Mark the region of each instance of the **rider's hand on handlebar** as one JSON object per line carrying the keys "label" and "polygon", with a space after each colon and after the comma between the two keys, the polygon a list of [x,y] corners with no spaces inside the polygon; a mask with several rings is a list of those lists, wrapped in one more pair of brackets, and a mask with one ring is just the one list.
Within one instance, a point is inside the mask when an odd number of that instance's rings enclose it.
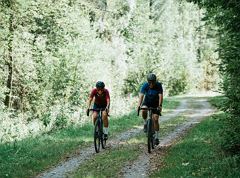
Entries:
{"label": "rider's hand on handlebar", "polygon": [[140,104],[139,106],[138,104],[137,111],[139,111],[141,107]]}
{"label": "rider's hand on handlebar", "polygon": [[140,113],[141,106],[138,106],[137,109],[137,114],[139,117],[139,111]]}
{"label": "rider's hand on handlebar", "polygon": [[156,110],[159,110],[161,114],[162,110],[162,106],[160,106],[156,108],[158,109]]}
{"label": "rider's hand on handlebar", "polygon": [[106,106],[105,110],[108,114],[109,112],[109,108],[107,107]]}
{"label": "rider's hand on handlebar", "polygon": [[87,116],[89,116],[89,111],[90,113],[89,107],[86,111]]}

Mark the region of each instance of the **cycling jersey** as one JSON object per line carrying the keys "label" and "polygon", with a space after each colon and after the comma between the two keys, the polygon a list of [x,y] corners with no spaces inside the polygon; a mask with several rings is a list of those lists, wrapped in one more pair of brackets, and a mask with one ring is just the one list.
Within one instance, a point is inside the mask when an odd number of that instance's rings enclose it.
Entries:
{"label": "cycling jersey", "polygon": [[160,82],[156,82],[156,83],[153,88],[150,88],[148,83],[146,81],[141,88],[140,93],[144,94],[145,96],[144,98],[143,105],[145,105],[149,107],[158,107],[159,105],[159,94],[162,94],[163,92],[162,84]]}
{"label": "cycling jersey", "polygon": [[111,100],[110,99],[109,91],[107,89],[103,89],[103,91],[101,95],[99,94],[98,93],[96,88],[92,90],[90,96],[92,98],[96,97],[95,98],[94,102],[94,106],[95,110],[97,108],[105,108],[107,105],[107,99]]}

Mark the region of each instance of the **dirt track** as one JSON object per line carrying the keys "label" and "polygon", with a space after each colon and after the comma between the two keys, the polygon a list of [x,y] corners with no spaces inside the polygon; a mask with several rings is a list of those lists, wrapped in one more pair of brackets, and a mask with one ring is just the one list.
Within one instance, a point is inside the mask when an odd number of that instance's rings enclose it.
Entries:
{"label": "dirt track", "polygon": [[210,104],[206,101],[207,100],[201,99],[196,102],[199,102],[200,107],[198,110],[194,109],[192,109],[190,105],[186,105],[186,103],[184,104],[184,108],[182,108],[183,114],[185,116],[189,119],[188,120],[177,127],[174,131],[170,133],[166,136],[160,139],[160,143],[156,148],[153,153],[153,154],[149,155],[145,146],[144,153],[141,155],[139,157],[135,162],[131,163],[130,164],[125,166],[120,173],[121,177],[148,177],[148,174],[156,168],[159,167],[151,160],[157,159],[158,155],[155,153],[158,153],[160,157],[161,148],[168,146],[183,135],[186,131],[196,124],[200,122],[201,120],[207,116],[212,114],[214,110],[210,108]]}
{"label": "dirt track", "polygon": [[[160,144],[153,152],[152,156],[158,152],[161,148],[166,146],[174,142],[178,138],[185,133],[185,131],[192,127],[194,125],[200,122],[204,117],[213,113],[213,109],[212,109],[207,101],[203,99],[196,99],[193,101],[199,105],[197,109],[192,107],[194,103],[190,103],[190,99],[182,99],[179,107],[172,112],[166,115],[161,117],[160,122],[164,122],[165,121],[173,118],[180,115],[183,115],[189,119],[186,122],[180,125],[172,132],[166,136],[160,139]],[[96,154],[92,146],[81,150],[78,150],[79,154],[61,163],[55,167],[37,176],[39,178],[60,178],[67,177],[68,174],[72,172],[76,169],[84,162],[92,158]],[[140,155],[138,159],[122,168],[121,172],[119,174],[120,177],[148,177],[151,168],[156,166],[147,152],[146,147],[143,147],[143,154]],[[131,138],[137,135],[142,131],[142,127],[137,127],[129,130],[120,134],[117,138],[109,139],[108,146],[112,149],[117,147],[123,142],[125,142]]]}

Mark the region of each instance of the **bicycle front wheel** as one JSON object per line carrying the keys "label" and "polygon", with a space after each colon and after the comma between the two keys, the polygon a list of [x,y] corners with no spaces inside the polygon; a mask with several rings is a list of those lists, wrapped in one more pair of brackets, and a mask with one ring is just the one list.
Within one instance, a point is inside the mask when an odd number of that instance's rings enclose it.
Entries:
{"label": "bicycle front wheel", "polygon": [[101,141],[103,150],[104,149],[106,148],[106,140],[104,138],[104,134],[102,134],[102,138]]}
{"label": "bicycle front wheel", "polygon": [[103,124],[101,121],[100,125],[101,131],[100,130],[101,138],[101,144],[103,149],[105,149],[106,145],[106,140],[104,138],[103,128]]}
{"label": "bicycle front wheel", "polygon": [[96,153],[99,153],[100,149],[100,144],[102,137],[101,139],[102,135],[100,132],[101,132],[100,125],[98,121],[96,121],[94,128],[94,145]]}
{"label": "bicycle front wheel", "polygon": [[151,153],[151,150],[154,149],[154,145],[153,132],[153,124],[151,119],[148,119],[147,122],[147,141],[148,149],[148,153]]}

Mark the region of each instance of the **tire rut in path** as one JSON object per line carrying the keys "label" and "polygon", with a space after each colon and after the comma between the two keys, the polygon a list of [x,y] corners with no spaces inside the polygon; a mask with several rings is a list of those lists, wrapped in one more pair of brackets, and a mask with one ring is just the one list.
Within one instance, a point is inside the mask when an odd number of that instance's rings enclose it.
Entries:
{"label": "tire rut in path", "polygon": [[[55,167],[48,170],[38,175],[37,178],[64,178],[69,176],[67,175],[75,170],[82,164],[86,161],[92,158],[96,154],[94,149],[92,145],[79,151],[80,152],[77,156],[69,158],[69,159],[61,163]],[[131,138],[137,135],[142,131],[142,127],[136,127],[120,134],[119,134],[117,138],[110,139],[107,144],[108,145],[107,147],[115,148],[121,144],[123,142],[125,142]],[[165,121],[175,117],[179,114],[186,111],[187,109],[187,100],[182,100],[179,107],[178,107],[172,112],[161,117],[161,121]],[[102,153],[105,150],[101,150]]]}

